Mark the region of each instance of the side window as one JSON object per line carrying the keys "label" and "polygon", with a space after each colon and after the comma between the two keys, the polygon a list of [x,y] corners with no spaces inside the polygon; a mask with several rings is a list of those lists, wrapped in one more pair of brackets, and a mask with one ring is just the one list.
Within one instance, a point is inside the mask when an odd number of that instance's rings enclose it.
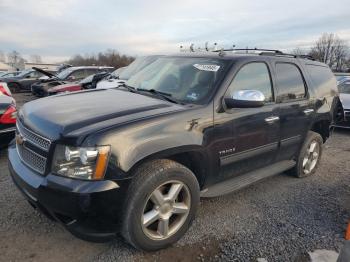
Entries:
{"label": "side window", "polygon": [[312,81],[316,88],[316,90],[319,96],[322,97],[329,94],[333,88],[334,89],[337,86],[335,77],[329,67],[325,66],[311,64],[307,64],[306,66],[307,68]]}
{"label": "side window", "polygon": [[30,72],[27,76],[29,78],[36,78],[37,76],[36,71],[32,71],[34,72]]}
{"label": "side window", "polygon": [[276,83],[278,91],[277,100],[283,102],[297,99],[301,99],[305,97],[305,85],[300,71],[296,65],[289,63],[276,63]]}
{"label": "side window", "polygon": [[91,75],[94,74],[98,73],[100,71],[97,69],[86,69],[86,77]]}
{"label": "side window", "polygon": [[253,62],[255,63],[250,63],[243,66],[236,75],[234,79],[231,83],[228,89],[226,96],[230,96],[234,91],[243,90],[256,90],[261,92],[264,94],[266,102],[273,102],[273,96],[272,89],[271,80],[268,68],[266,64],[262,62]]}
{"label": "side window", "polygon": [[37,78],[41,77],[44,75],[42,73],[35,71],[34,74],[34,76],[32,77]]}
{"label": "side window", "polygon": [[73,76],[75,80],[79,80],[85,78],[85,70],[77,70],[73,72],[68,76],[71,77]]}

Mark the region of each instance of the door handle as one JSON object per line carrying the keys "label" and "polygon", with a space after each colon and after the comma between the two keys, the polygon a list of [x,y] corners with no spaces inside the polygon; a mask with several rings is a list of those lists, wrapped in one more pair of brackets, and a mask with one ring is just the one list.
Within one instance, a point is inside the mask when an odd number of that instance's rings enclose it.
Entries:
{"label": "door handle", "polygon": [[279,121],[279,117],[277,116],[270,116],[272,117],[265,118],[265,121],[270,124],[275,123],[273,122]]}
{"label": "door handle", "polygon": [[304,114],[308,115],[314,112],[314,109],[307,109],[303,111],[304,113]]}

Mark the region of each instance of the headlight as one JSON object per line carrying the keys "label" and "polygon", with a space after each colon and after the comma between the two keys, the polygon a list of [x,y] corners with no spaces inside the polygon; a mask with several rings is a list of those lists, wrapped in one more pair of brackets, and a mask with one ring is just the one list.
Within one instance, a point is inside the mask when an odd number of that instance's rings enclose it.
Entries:
{"label": "headlight", "polygon": [[83,179],[94,180],[98,180],[103,178],[106,170],[110,150],[110,146],[101,146],[92,148],[90,147],[73,147],[61,145],[57,145],[55,151],[52,166],[52,172],[59,175],[69,177]]}

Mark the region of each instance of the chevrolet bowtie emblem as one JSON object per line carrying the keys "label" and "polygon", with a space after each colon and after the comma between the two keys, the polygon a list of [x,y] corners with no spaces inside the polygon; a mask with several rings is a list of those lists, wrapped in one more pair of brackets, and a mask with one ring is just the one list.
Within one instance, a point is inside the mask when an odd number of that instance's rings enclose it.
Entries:
{"label": "chevrolet bowtie emblem", "polygon": [[26,141],[25,140],[21,134],[17,134],[16,137],[16,143],[20,145],[24,145],[22,144]]}

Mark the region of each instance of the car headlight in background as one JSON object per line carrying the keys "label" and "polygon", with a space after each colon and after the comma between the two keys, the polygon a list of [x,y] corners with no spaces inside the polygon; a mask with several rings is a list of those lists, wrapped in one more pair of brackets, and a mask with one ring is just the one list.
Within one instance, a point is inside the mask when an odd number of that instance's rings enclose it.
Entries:
{"label": "car headlight in background", "polygon": [[52,172],[58,175],[74,178],[83,179],[94,180],[98,180],[103,179],[108,162],[108,159],[110,150],[110,146],[86,147],[74,147],[62,145],[57,145],[55,151],[52,166]]}

